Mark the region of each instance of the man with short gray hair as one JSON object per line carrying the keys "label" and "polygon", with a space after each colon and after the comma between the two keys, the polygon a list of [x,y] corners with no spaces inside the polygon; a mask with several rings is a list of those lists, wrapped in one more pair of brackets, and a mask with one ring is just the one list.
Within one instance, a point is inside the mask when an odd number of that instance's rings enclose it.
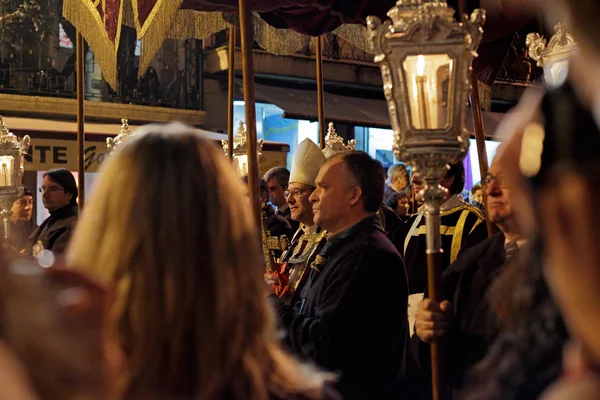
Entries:
{"label": "man with short gray hair", "polygon": [[286,334],[284,340],[288,348],[299,356],[313,361],[322,368],[340,374],[336,388],[346,400],[378,399],[385,400],[397,398],[394,389],[402,367],[408,332],[407,310],[408,296],[407,277],[401,257],[382,229],[377,213],[383,201],[384,174],[381,164],[364,152],[352,151],[333,156],[323,163],[316,179],[316,188],[310,196],[315,223],[329,232],[326,243],[313,264],[298,307],[294,307],[273,296],[280,324]]}
{"label": "man with short gray hair", "polygon": [[387,182],[384,188],[384,203],[395,193],[404,192],[408,195],[410,195],[410,181],[408,172],[404,164],[395,164],[390,166],[388,170]]}

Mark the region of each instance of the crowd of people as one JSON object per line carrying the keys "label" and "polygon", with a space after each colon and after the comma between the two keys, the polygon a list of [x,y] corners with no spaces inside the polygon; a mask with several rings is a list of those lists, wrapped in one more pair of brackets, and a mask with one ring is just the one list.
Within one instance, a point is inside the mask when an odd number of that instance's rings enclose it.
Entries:
{"label": "crowd of people", "polygon": [[[526,12],[532,7],[549,21],[567,16],[579,43],[567,81],[558,88],[528,92],[498,127],[503,141],[482,183],[471,190],[471,202],[464,201],[464,164],[450,164],[439,184],[447,194],[441,207],[443,302],[429,300],[422,181],[401,163],[387,170],[365,152],[345,150],[328,156],[308,138],[294,152],[291,170],[276,166],[260,179],[262,213],[271,238],[287,237],[290,245],[275,256],[269,270],[261,246],[261,227],[256,225],[246,185],[215,145],[183,124],[151,125],[141,128],[105,162],[93,194],[79,216],[77,186],[72,174],[63,168],[45,173],[40,191],[49,216],[38,228],[32,220],[32,191],[25,187],[14,205],[0,261],[0,399],[248,399],[252,400],[431,399],[431,343],[443,345],[444,400],[595,399],[600,391],[600,348],[595,319],[600,302],[599,214],[596,203],[600,136],[600,46],[599,3],[593,0],[561,1],[551,5],[511,1]],[[543,130],[543,151],[533,155],[528,135]]]}

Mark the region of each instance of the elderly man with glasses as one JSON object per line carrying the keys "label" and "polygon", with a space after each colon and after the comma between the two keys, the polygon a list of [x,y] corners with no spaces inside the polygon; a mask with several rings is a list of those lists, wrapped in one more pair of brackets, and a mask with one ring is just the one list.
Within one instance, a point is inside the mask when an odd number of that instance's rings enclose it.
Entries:
{"label": "elderly man with glasses", "polygon": [[326,241],[326,231],[315,224],[312,205],[309,199],[315,188],[315,181],[321,165],[325,160],[325,156],[318,146],[309,139],[305,139],[298,146],[294,154],[288,188],[284,193],[291,215],[291,219],[298,222],[300,226],[293,236],[290,247],[282,258],[282,263],[277,271],[268,279],[276,281],[274,293],[288,303],[293,304],[300,300],[300,292],[307,279],[309,267],[316,258]]}
{"label": "elderly man with glasses", "polygon": [[447,369],[449,374],[447,383],[450,391],[458,391],[462,388],[465,377],[472,366],[482,359],[498,332],[492,318],[493,313],[490,308],[487,298],[487,293],[492,281],[497,277],[507,263],[525,246],[526,238],[515,216],[512,205],[512,193],[497,162],[490,167],[489,173],[483,180],[488,199],[487,208],[488,218],[500,229],[497,233],[461,254],[456,261],[444,272],[442,289],[446,300],[440,303],[425,299],[419,304],[414,325],[419,344],[419,357],[422,366],[428,362],[428,347],[423,344],[441,341],[446,344],[447,353],[445,359],[451,367]]}

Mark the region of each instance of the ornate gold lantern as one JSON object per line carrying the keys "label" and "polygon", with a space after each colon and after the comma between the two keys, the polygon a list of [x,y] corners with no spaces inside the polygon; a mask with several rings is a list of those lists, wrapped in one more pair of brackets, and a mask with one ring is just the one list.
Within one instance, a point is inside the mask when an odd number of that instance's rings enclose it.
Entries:
{"label": "ornate gold lantern", "polygon": [[327,159],[328,158],[336,154],[348,151],[354,150],[356,145],[356,139],[349,140],[346,146],[342,137],[338,136],[334,126],[333,122],[330,122],[328,128],[328,132],[325,139],[326,146],[323,150],[323,153]]}
{"label": "ornate gold lantern", "polygon": [[[399,0],[388,13],[390,20],[383,23],[375,17],[369,17],[367,22],[375,55],[375,61],[381,68],[385,95],[394,133],[394,155],[400,161],[409,163],[427,185],[421,194],[425,200],[429,297],[436,302],[442,301],[441,280],[441,263],[442,247],[440,229],[440,204],[446,195],[439,185],[440,179],[446,174],[446,164],[461,162],[469,147],[469,135],[465,128],[466,104],[470,90],[469,76],[471,64],[482,37],[486,13],[482,10],[475,10],[470,17],[462,14],[460,23],[454,20],[455,11],[447,6],[446,1],[422,0]],[[434,343],[431,350],[434,400],[441,398],[440,348]]]}
{"label": "ornate gold lantern", "polygon": [[568,68],[570,56],[576,48],[576,43],[572,35],[567,32],[567,27],[565,23],[559,23],[554,27],[555,33],[548,43],[547,39],[537,33],[529,33],[526,38],[526,44],[528,48],[530,58],[537,62],[537,66],[544,68],[544,78],[547,85],[551,87],[558,87],[566,80],[568,73]]}
{"label": "ornate gold lantern", "polygon": [[[233,137],[233,164],[240,177],[248,176],[247,137],[247,132],[244,123],[240,121],[239,126]],[[263,160],[262,151],[264,142],[261,138],[257,143],[258,159],[259,163]],[[228,155],[229,144],[228,141],[223,140],[221,143],[226,156]]]}
{"label": "ornate gold lantern", "polygon": [[122,126],[119,134],[114,138],[107,138],[106,141],[107,146],[108,154],[111,155],[115,152],[117,148],[131,136],[134,134],[130,127],[128,123],[128,119],[122,119]]}
{"label": "ornate gold lantern", "polygon": [[12,213],[11,208],[13,203],[22,193],[21,183],[24,172],[24,156],[27,152],[31,142],[30,138],[27,134],[21,140],[9,131],[5,124],[2,116],[0,116],[0,214],[2,217],[4,225],[4,239],[7,239],[9,234],[9,220]]}

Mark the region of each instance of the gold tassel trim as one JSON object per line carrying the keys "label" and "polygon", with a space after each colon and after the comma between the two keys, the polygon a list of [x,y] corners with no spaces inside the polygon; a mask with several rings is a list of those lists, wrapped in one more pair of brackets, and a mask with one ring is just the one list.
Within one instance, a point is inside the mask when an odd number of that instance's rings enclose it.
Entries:
{"label": "gold tassel trim", "polygon": [[228,23],[224,20],[222,14],[217,12],[202,12],[191,10],[178,10],[173,26],[169,33],[169,39],[176,39],[183,40],[193,38],[201,40],[213,34],[226,29],[229,27]]}
{"label": "gold tassel trim", "polygon": [[139,23],[139,15],[137,5],[137,0],[131,0],[138,39],[143,40],[141,48],[139,72],[138,75],[140,77],[145,73],[160,48],[169,35],[183,0],[158,0],[150,15],[141,27]]}
{"label": "gold tassel trim", "polygon": [[358,24],[344,24],[332,32],[333,33],[345,41],[367,53],[372,54],[373,52],[366,27]]}
{"label": "gold tassel trim", "polygon": [[120,39],[123,7],[123,2],[119,11],[117,32],[114,45],[110,40],[106,31],[104,23],[94,6],[89,0],[64,0],[63,7],[63,16],[73,24],[77,30],[87,42],[92,49],[94,56],[101,68],[105,81],[115,90],[117,86],[117,53]]}
{"label": "gold tassel trim", "polygon": [[160,15],[153,20],[162,20],[161,23],[167,23],[159,30],[154,30],[155,23],[146,30],[143,39],[140,61],[139,72],[140,77],[144,74],[151,64],[156,54],[163,44],[166,39],[176,39],[183,40],[191,38],[202,39],[225,29],[229,26],[223,19],[221,13],[211,12],[200,12],[192,10],[178,10],[170,17]]}
{"label": "gold tassel trim", "polygon": [[292,55],[303,49],[309,42],[310,38],[307,37],[290,29],[277,29],[266,23],[257,13],[253,13],[253,30],[254,38],[259,45],[266,51],[275,55]]}

